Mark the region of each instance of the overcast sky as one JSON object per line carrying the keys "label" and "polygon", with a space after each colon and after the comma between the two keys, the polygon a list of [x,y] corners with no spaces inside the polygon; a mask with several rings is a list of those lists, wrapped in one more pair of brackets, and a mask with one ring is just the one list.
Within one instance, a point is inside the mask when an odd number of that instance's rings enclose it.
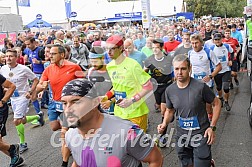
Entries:
{"label": "overcast sky", "polygon": [[[30,0],[31,7],[19,7],[19,12],[22,17],[24,26],[25,25],[34,20],[37,14],[42,14],[42,19],[48,22],[53,23],[62,22],[66,22],[65,7],[64,0]],[[89,7],[92,6],[97,6],[97,4],[104,4],[104,3],[108,4],[108,0],[72,0],[72,11],[77,12],[78,17],[83,17],[83,11],[90,16],[95,15],[94,13],[107,13],[111,12],[116,11],[118,13],[122,13],[119,11],[126,12],[131,12],[132,7],[134,2],[128,2],[128,7],[124,6],[123,8],[115,9],[111,11],[111,8],[105,9],[101,8],[99,11],[97,7]],[[167,12],[168,10],[173,12],[174,6],[178,7],[177,8],[177,12],[180,12],[181,8],[182,0],[151,0],[151,14],[162,11],[163,12]],[[11,13],[17,14],[16,0],[0,0],[0,6],[11,7]],[[141,12],[140,2],[137,4],[135,4],[135,12]],[[127,10],[128,11],[122,11]]]}

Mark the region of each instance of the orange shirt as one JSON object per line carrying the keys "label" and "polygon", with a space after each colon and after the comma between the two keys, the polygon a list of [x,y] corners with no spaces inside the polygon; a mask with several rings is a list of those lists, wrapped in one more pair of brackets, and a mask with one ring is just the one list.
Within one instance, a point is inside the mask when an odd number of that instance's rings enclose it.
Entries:
{"label": "orange shirt", "polygon": [[70,81],[77,78],[81,78],[77,76],[76,77],[75,72],[80,71],[82,71],[80,67],[78,65],[66,60],[64,60],[63,65],[60,67],[54,64],[49,65],[44,71],[41,78],[42,81],[49,81],[52,90],[53,98],[56,101],[60,101],[61,97],[62,90],[65,85]]}

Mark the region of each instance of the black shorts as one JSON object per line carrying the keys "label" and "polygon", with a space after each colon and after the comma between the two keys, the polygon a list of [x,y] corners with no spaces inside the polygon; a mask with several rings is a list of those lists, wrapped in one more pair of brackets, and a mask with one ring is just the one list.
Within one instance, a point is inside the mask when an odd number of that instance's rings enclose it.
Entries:
{"label": "black shorts", "polygon": [[[211,152],[211,145],[208,145],[207,142],[207,138],[204,138],[204,137],[199,141],[193,141],[195,142],[189,141],[188,146],[181,146],[181,144],[187,145],[186,144],[187,141],[185,139],[179,140],[177,137],[176,142],[176,150],[182,167],[186,167],[189,165],[195,164],[194,165],[194,166],[205,167],[210,167],[212,157]],[[195,145],[194,147],[192,144],[192,143]]]}
{"label": "black shorts", "polygon": [[221,90],[222,88],[222,83],[227,82],[231,82],[231,71],[227,71],[227,72],[219,74],[217,74],[214,78],[216,84],[217,90]]}
{"label": "black shorts", "polygon": [[238,72],[238,67],[237,60],[233,60],[232,62],[231,71],[236,72]]}
{"label": "black shorts", "polygon": [[6,123],[8,116],[8,105],[6,104],[4,104],[4,106],[0,108],[0,131],[1,137],[3,137],[7,135],[6,132]]}
{"label": "black shorts", "polygon": [[166,103],[165,95],[165,91],[167,87],[171,84],[173,83],[171,81],[169,84],[165,85],[159,85],[154,93],[155,98],[156,102],[156,104],[160,105],[162,103]]}

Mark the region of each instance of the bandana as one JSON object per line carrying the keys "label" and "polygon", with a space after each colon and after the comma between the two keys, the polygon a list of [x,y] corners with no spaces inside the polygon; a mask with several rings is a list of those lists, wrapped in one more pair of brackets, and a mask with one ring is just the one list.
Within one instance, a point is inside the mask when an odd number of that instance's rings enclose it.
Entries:
{"label": "bandana", "polygon": [[97,97],[97,93],[94,85],[90,81],[83,79],[74,79],[66,84],[63,88],[62,92],[61,97],[66,96],[79,96],[84,97],[84,96],[89,98],[93,98]]}

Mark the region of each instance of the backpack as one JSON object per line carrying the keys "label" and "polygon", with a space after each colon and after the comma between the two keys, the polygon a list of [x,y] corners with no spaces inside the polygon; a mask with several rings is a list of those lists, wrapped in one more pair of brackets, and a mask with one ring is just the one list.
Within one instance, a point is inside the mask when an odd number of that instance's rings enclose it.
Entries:
{"label": "backpack", "polygon": [[38,47],[40,48],[38,52],[38,57],[42,60],[44,61],[45,59],[45,47]]}

